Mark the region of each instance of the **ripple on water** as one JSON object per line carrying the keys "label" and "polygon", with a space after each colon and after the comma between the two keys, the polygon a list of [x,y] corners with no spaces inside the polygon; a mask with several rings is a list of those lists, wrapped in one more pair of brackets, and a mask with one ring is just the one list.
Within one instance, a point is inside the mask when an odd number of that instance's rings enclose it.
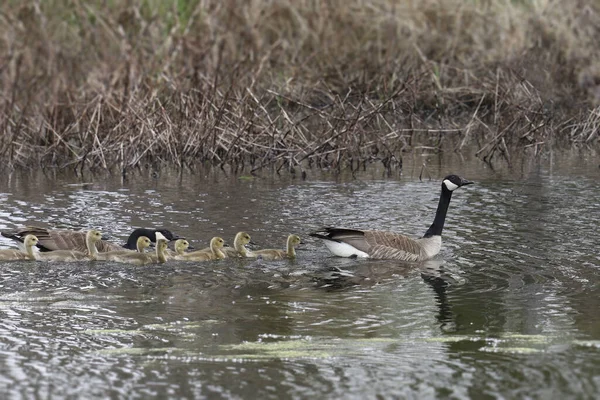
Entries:
{"label": "ripple on water", "polygon": [[598,368],[600,258],[595,251],[598,181],[534,174],[516,182],[489,174],[453,197],[445,231],[444,246],[438,260],[419,266],[396,263],[332,258],[319,242],[306,237],[308,231],[326,224],[391,229],[418,236],[428,227],[438,200],[439,181],[391,180],[283,182],[257,179],[248,181],[195,177],[184,182],[172,178],[162,183],[140,180],[124,187],[121,182],[108,180],[79,186],[54,185],[0,195],[4,205],[0,225],[11,228],[37,217],[40,223],[68,227],[100,227],[122,242],[134,226],[172,226],[200,247],[216,233],[230,239],[239,230],[249,230],[258,246],[279,245],[289,233],[300,233],[305,239],[296,262],[280,261],[249,269],[243,261],[137,267],[108,263],[49,264],[20,262],[0,264],[0,355],[3,359],[0,381],[13,397],[140,397],[244,397],[251,392],[262,398],[309,397],[358,398],[381,397],[444,398],[495,397],[570,398],[591,396],[599,391]]}

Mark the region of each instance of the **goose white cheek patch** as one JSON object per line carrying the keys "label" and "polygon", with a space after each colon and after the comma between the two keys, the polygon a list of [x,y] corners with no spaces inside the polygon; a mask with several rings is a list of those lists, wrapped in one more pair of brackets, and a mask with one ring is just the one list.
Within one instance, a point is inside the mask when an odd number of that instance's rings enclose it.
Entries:
{"label": "goose white cheek patch", "polygon": [[443,183],[446,187],[448,190],[452,191],[459,187],[459,186],[450,181],[450,180],[447,179],[443,181]]}

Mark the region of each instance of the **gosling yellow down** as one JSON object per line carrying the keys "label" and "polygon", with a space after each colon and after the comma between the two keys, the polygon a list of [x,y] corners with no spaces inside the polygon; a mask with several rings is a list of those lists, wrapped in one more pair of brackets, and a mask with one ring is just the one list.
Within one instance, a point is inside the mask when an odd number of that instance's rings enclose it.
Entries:
{"label": "gosling yellow down", "polygon": [[191,252],[186,253],[175,257],[176,260],[187,261],[202,261],[222,259],[226,258],[226,255],[222,251],[224,244],[224,240],[219,237],[213,237],[210,242],[210,251],[202,250]]}
{"label": "gosling yellow down", "polygon": [[294,259],[296,255],[295,247],[301,243],[301,238],[297,235],[292,234],[288,236],[286,246],[286,250],[274,249],[267,249],[252,251],[251,256],[255,258],[262,255],[263,260],[281,260],[287,258]]}
{"label": "gosling yellow down", "polygon": [[223,252],[225,253],[227,257],[233,257],[231,258],[240,257],[245,258],[249,256],[248,251],[245,246],[250,243],[251,239],[250,235],[245,232],[238,232],[234,239],[234,248],[223,248]]}
{"label": "gosling yellow down", "polygon": [[36,260],[36,256],[34,252],[34,248],[38,242],[38,238],[34,235],[26,235],[24,242],[25,251],[18,249],[8,249],[0,250],[0,261],[32,260]]}
{"label": "gosling yellow down", "polygon": [[183,255],[189,247],[190,246],[189,242],[185,239],[177,239],[174,245],[174,250],[166,249],[166,253],[169,258],[174,258],[179,255]]}
{"label": "gosling yellow down", "polygon": [[57,250],[46,252],[37,252],[36,257],[37,261],[71,262],[86,260],[91,260],[95,259],[93,254],[97,252],[96,243],[102,239],[102,235],[100,231],[93,229],[85,233],[85,240],[88,251],[68,250]]}
{"label": "gosling yellow down", "polygon": [[145,252],[145,249],[149,247],[152,241],[148,237],[142,236],[138,238],[136,245],[137,247],[137,251],[125,250],[111,251],[107,252],[97,253],[95,259],[103,261],[110,261],[140,265],[152,263],[152,259],[151,254]]}

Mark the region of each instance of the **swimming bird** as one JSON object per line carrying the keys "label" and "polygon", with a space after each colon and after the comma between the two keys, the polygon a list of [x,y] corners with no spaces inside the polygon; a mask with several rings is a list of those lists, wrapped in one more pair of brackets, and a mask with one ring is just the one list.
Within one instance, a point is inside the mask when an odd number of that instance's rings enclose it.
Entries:
{"label": "swimming bird", "polygon": [[[228,257],[235,258],[240,258],[251,257],[250,252],[245,246],[245,245],[250,243],[251,239],[250,235],[245,232],[238,232],[234,238],[234,243],[233,247],[223,247],[221,250],[227,259]],[[204,253],[210,253],[211,251],[210,247],[199,250]]]}
{"label": "swimming bird", "polygon": [[[88,251],[85,240],[86,231],[77,231],[65,229],[51,229],[34,226],[28,226],[14,231],[4,231],[0,232],[2,236],[21,242],[22,242],[27,234],[34,234],[38,239],[37,246],[41,252],[60,250],[74,250],[82,252]],[[97,241],[96,246],[99,252],[116,251],[126,249],[135,250],[137,241],[140,236],[147,236],[152,242],[156,242],[156,233],[159,232],[169,241],[178,239],[181,237],[166,229],[157,229],[137,228],[132,232],[123,246],[103,240]]]}
{"label": "swimming bird", "polygon": [[202,250],[191,252],[186,253],[175,257],[176,260],[187,261],[201,261],[223,259],[227,257],[222,251],[224,244],[224,240],[219,237],[213,237],[210,242],[210,251]]}
{"label": "swimming bird", "polygon": [[[146,253],[145,249],[149,247],[152,241],[146,236],[140,236],[137,240],[136,245],[137,251],[125,250],[123,249],[115,251],[101,252],[103,253],[96,252],[94,259],[102,261],[112,261],[124,263],[130,263],[140,265],[146,264],[152,262],[152,258],[150,253]],[[162,236],[160,240],[166,240]],[[162,235],[159,232],[158,235]]]}
{"label": "swimming bird", "polygon": [[100,231],[93,229],[86,232],[85,235],[86,251],[70,250],[57,250],[45,252],[37,252],[35,255],[37,261],[53,261],[72,262],[86,260],[92,260],[94,251],[96,248],[96,243],[101,240],[102,236]]}
{"label": "swimming bird", "polygon": [[[157,237],[155,254],[151,254],[151,263],[166,263],[167,259],[168,240],[163,237]],[[189,242],[188,245],[189,247]]]}
{"label": "swimming bird", "polygon": [[399,233],[377,230],[365,230],[328,227],[309,234],[311,236],[323,239],[326,246],[334,255],[342,257],[354,257],[380,259],[390,259],[406,261],[421,261],[429,259],[438,254],[441,248],[441,236],[448,208],[453,191],[463,186],[474,183],[455,175],[448,175],[442,181],[441,193],[434,221],[422,238],[414,239]]}
{"label": "swimming bird", "polygon": [[244,245],[250,244],[251,238],[249,234],[245,232],[238,232],[234,239],[234,244],[233,248],[228,247],[224,247],[222,250],[227,257],[248,257],[249,252]]}
{"label": "swimming bird", "polygon": [[189,242],[185,239],[177,239],[174,246],[174,251],[170,250],[167,250],[167,255],[171,257],[173,257],[177,255],[181,255],[185,254],[185,252],[190,246]]}
{"label": "swimming bird", "polygon": [[37,237],[34,235],[27,235],[24,240],[24,251],[17,249],[6,249],[0,250],[0,261],[5,261],[28,260],[35,260],[36,256],[34,252],[34,248],[38,241]]}
{"label": "swimming bird", "polygon": [[290,258],[292,259],[296,257],[295,247],[301,243],[301,238],[297,235],[292,234],[288,236],[286,244],[286,250],[274,249],[270,249],[256,250],[251,253],[253,257],[262,256],[263,259],[268,261],[273,260],[281,260],[286,258]]}

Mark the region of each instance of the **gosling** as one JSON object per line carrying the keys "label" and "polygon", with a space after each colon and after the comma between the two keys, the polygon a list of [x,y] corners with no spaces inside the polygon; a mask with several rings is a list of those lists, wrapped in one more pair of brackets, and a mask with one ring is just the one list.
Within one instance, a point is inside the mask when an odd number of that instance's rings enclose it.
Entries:
{"label": "gosling", "polygon": [[38,244],[38,239],[35,235],[29,234],[24,239],[24,251],[19,249],[8,249],[0,250],[0,261],[6,261],[29,260],[36,260],[36,255],[33,248]]}
{"label": "gosling", "polygon": [[46,252],[38,252],[35,258],[39,261],[62,262],[73,262],[87,260],[94,260],[94,254],[98,252],[95,244],[102,239],[102,235],[100,231],[93,229],[86,232],[85,239],[87,250],[86,252],[75,250],[57,250]]}
{"label": "gosling", "polygon": [[189,247],[190,246],[189,242],[185,239],[179,239],[175,241],[174,250],[166,249],[166,253],[169,258],[174,258],[179,255],[183,255]]}
{"label": "gosling", "polygon": [[263,260],[267,261],[278,260],[282,260],[287,258],[292,259],[296,258],[296,254],[295,247],[301,243],[301,238],[297,235],[292,234],[288,236],[286,250],[273,249],[269,249],[257,250],[252,252],[252,257],[262,256]]}
{"label": "gosling", "polygon": [[175,257],[176,260],[187,261],[202,261],[223,259],[227,257],[222,251],[224,244],[224,240],[219,237],[213,237],[210,242],[210,251],[202,250],[186,253]]}
{"label": "gosling", "polygon": [[245,232],[238,232],[234,239],[234,248],[223,248],[223,251],[227,257],[233,257],[231,258],[240,257],[245,258],[250,257],[249,252],[244,245],[250,244],[251,238],[249,234]]}
{"label": "gosling", "polygon": [[[149,264],[153,262],[152,258],[152,254],[144,252],[151,244],[151,240],[147,236],[142,236],[138,238],[136,245],[138,251],[124,250],[112,251],[100,253],[96,253],[96,260],[109,261],[139,265]],[[157,243],[159,239],[157,236]],[[158,251],[158,244],[157,246],[157,253]]]}

